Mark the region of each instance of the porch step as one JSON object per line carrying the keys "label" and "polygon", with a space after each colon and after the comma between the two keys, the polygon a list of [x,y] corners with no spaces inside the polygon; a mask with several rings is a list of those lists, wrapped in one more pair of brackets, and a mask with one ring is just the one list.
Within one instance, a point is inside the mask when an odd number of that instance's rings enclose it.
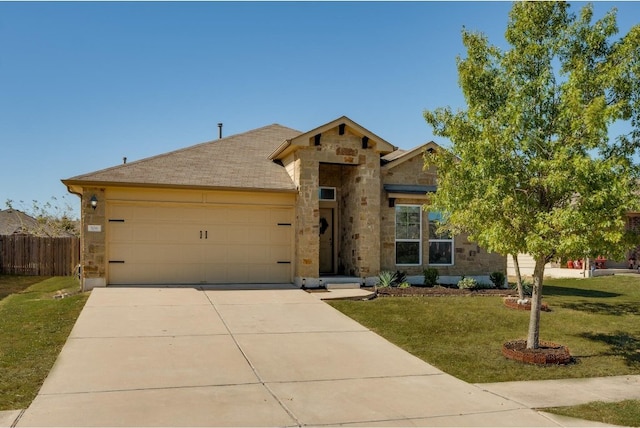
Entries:
{"label": "porch step", "polygon": [[360,283],[352,282],[336,283],[338,282],[329,282],[325,284],[326,289],[359,289],[360,287]]}

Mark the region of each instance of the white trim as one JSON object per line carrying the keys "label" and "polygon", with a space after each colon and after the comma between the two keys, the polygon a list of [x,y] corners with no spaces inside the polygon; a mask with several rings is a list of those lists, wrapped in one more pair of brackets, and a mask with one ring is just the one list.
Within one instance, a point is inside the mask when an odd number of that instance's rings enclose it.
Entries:
{"label": "white trim", "polygon": [[[423,231],[422,222],[422,206],[415,204],[396,204],[394,208],[394,261],[396,266],[421,266],[422,264]],[[419,231],[419,239],[397,239],[397,212],[396,208],[403,207],[412,207],[417,208],[420,216],[419,223],[420,230]],[[419,258],[417,263],[398,263],[397,256],[397,242],[417,242],[419,246],[418,253]]]}
{"label": "white trim", "polygon": [[[336,187],[334,187],[320,186],[319,188],[318,195],[319,201],[336,201],[336,194],[337,192]],[[322,198],[322,191],[324,190],[331,190],[333,193],[333,198],[331,199],[326,198]]]}

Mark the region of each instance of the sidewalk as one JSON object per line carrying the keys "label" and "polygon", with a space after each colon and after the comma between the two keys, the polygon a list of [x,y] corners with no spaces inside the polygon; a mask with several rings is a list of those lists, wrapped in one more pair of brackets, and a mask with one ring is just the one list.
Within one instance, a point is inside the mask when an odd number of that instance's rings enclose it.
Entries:
{"label": "sidewalk", "polygon": [[507,382],[476,384],[479,388],[502,397],[506,397],[529,408],[538,408],[572,406],[596,401],[609,402],[617,402],[629,399],[640,399],[640,375],[630,375],[626,376],[619,376],[592,378],[536,381]]}

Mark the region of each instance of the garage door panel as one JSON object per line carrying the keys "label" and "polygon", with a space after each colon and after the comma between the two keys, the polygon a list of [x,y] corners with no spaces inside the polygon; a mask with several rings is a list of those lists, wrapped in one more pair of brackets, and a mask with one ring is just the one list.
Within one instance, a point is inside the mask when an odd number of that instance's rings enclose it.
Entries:
{"label": "garage door panel", "polygon": [[237,224],[238,223],[248,225],[254,223],[254,220],[258,222],[260,221],[259,215],[255,214],[252,209],[243,208],[237,207],[239,208],[227,208],[227,215],[226,222],[233,224]]}
{"label": "garage door panel", "polygon": [[204,275],[207,283],[222,283],[229,282],[227,273],[228,269],[228,265],[225,263],[207,263],[204,267]]}
{"label": "garage door panel", "polygon": [[283,245],[290,246],[291,232],[291,228],[287,228],[281,226],[276,228],[272,228],[268,231],[269,233],[267,241],[273,245]]}
{"label": "garage door panel", "polygon": [[227,227],[220,225],[208,225],[204,227],[208,232],[208,239],[210,244],[215,244],[224,243],[228,242],[229,231]]}
{"label": "garage door panel", "polygon": [[135,207],[127,205],[110,205],[109,213],[109,217],[113,219],[132,219],[134,216]]}
{"label": "garage door panel", "polygon": [[226,263],[227,259],[228,252],[226,244],[209,244],[202,247],[203,255],[203,263],[213,263],[217,262]]}
{"label": "garage door panel", "polygon": [[251,243],[250,236],[247,226],[228,225],[228,240],[229,244],[236,245],[247,245]]}
{"label": "garage door panel", "polygon": [[274,262],[292,262],[291,258],[291,254],[290,247],[282,245],[280,246],[272,246],[270,251],[270,255]]}
{"label": "garage door panel", "polygon": [[273,209],[269,211],[269,220],[270,218],[269,224],[292,223],[293,218],[293,214],[291,210],[287,209]]}
{"label": "garage door panel", "polygon": [[270,259],[271,259],[270,254],[270,248],[263,246],[253,246],[248,248],[246,261],[256,264],[262,264],[269,263]]}
{"label": "garage door panel", "polygon": [[111,242],[130,241],[134,238],[134,229],[128,225],[124,225],[124,223],[119,223],[117,224],[109,224],[110,230],[110,238]]}
{"label": "garage door panel", "polygon": [[151,204],[135,206],[114,204],[108,207],[111,219],[117,217],[123,221],[108,222],[108,258],[119,263],[109,263],[109,284],[146,284],[250,283],[291,282],[291,271],[293,232],[292,226],[278,226],[278,222],[289,223],[293,217],[293,209],[246,206],[194,206]]}
{"label": "garage door panel", "polygon": [[267,270],[269,277],[274,278],[278,282],[282,282],[284,283],[289,282],[289,277],[290,279],[292,273],[291,270],[291,264],[274,264],[269,266]]}
{"label": "garage door panel", "polygon": [[158,211],[159,211],[158,207],[152,206],[135,206],[133,210],[133,215],[131,219],[132,221],[141,222],[153,222],[157,221]]}
{"label": "garage door panel", "polygon": [[203,228],[196,225],[180,225],[170,224],[168,225],[162,225],[159,229],[155,240],[165,242],[188,243],[192,243],[197,239],[205,239],[200,237],[202,232],[204,233]]}
{"label": "garage door panel", "polygon": [[252,243],[260,245],[269,244],[269,238],[270,232],[268,226],[247,226],[247,232],[248,236]]}
{"label": "garage door panel", "polygon": [[161,231],[157,225],[147,223],[139,225],[133,229],[133,241],[138,242],[156,242]]}

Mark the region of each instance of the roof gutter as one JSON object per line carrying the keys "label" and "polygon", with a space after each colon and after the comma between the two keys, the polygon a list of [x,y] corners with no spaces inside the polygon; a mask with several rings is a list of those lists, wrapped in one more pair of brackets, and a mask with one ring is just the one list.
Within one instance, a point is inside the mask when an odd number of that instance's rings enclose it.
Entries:
{"label": "roof gutter", "polygon": [[291,140],[285,140],[282,144],[277,147],[268,157],[270,160],[274,160],[291,145]]}
{"label": "roof gutter", "polygon": [[142,183],[95,181],[62,180],[67,187],[70,193],[80,195],[82,194],[72,191],[70,186],[91,187],[100,187],[143,188],[169,189],[182,190],[186,189],[199,190],[214,190],[223,191],[246,192],[259,192],[282,193],[298,193],[297,188],[292,188],[288,189],[284,188],[250,188],[236,187],[185,185],[153,183]]}

